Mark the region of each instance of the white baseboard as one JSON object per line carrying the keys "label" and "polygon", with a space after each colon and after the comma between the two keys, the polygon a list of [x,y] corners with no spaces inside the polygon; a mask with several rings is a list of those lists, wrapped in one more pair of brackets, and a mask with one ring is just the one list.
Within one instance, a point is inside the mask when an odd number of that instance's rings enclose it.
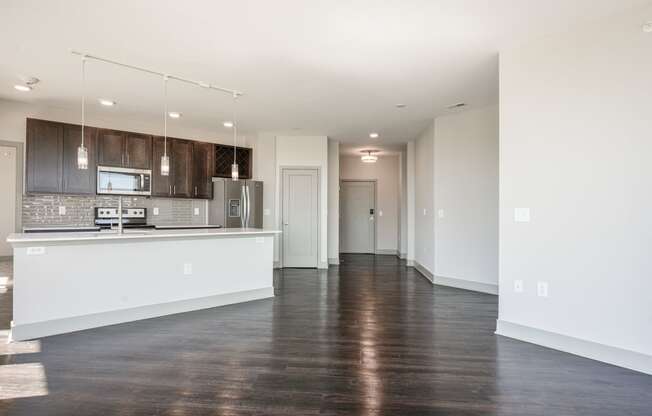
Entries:
{"label": "white baseboard", "polygon": [[120,310],[32,323],[11,325],[11,341],[21,341],[105,326],[151,318],[209,308],[273,297],[275,292],[272,286],[263,288],[231,293],[145,306]]}
{"label": "white baseboard", "polygon": [[406,259],[407,257],[407,253],[400,253],[399,256],[400,259]]}
{"label": "white baseboard", "polygon": [[433,275],[427,268],[415,261],[414,262],[414,268],[428,280],[433,284],[451,287],[495,295],[498,295],[498,285],[494,285],[455,278],[451,278]]}
{"label": "white baseboard", "polygon": [[317,268],[320,269],[328,269],[329,265],[328,261],[323,262],[321,261],[320,261]]}
{"label": "white baseboard", "polygon": [[376,255],[390,255],[399,256],[399,252],[397,250],[391,249],[376,249],[375,252]]}
{"label": "white baseboard", "polygon": [[407,259],[406,260],[406,266],[411,267],[415,267],[416,262],[415,260]]}
{"label": "white baseboard", "polygon": [[496,334],[550,348],[633,370],[652,375],[652,356],[577,338],[515,323],[498,319],[497,324]]}
{"label": "white baseboard", "polygon": [[280,269],[281,267],[280,261],[274,261],[273,264],[273,268],[276,269]]}
{"label": "white baseboard", "polygon": [[337,258],[329,258],[328,261],[329,265],[338,265],[340,264],[340,260],[339,257]]}

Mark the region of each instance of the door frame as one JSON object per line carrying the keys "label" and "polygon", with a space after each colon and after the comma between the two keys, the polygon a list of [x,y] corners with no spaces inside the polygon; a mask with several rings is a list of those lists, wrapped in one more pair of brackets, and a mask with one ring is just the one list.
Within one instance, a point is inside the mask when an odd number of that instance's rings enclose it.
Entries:
{"label": "door frame", "polygon": [[12,147],[16,149],[16,173],[15,218],[15,232],[20,233],[22,230],[22,196],[24,192],[23,178],[24,176],[24,144],[20,142],[0,140],[0,146],[8,147]]}
{"label": "door frame", "polygon": [[[374,197],[374,229],[373,254],[375,255],[377,251],[378,223],[378,200],[377,183],[377,179],[340,179],[339,198],[339,205],[340,216],[338,225],[341,230],[341,223],[343,210],[342,209],[342,204],[343,200],[342,195],[342,185],[347,182],[361,182],[370,183],[373,185]],[[340,254],[347,254],[341,251],[342,250],[341,237],[342,233],[340,231],[340,241],[338,242]]]}
{"label": "door frame", "polygon": [[[279,210],[278,209],[279,215],[277,219],[279,226],[282,230],[283,219],[284,184],[283,177],[284,171],[301,170],[314,170],[317,174],[317,205],[318,209],[317,216],[317,226],[318,230],[317,237],[317,261],[315,265],[316,270],[320,268],[321,260],[322,239],[321,218],[321,203],[322,199],[321,194],[321,170],[321,166],[309,166],[283,165],[279,167],[278,185],[279,183],[279,198],[278,202]],[[279,253],[279,267],[284,269],[284,234],[282,231],[280,236]]]}

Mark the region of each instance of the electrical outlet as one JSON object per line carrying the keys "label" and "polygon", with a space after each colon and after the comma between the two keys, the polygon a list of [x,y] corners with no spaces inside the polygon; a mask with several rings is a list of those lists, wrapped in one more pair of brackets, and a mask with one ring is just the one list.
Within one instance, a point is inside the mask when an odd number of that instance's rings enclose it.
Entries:
{"label": "electrical outlet", "polygon": [[540,281],[538,282],[537,283],[537,295],[540,297],[548,297],[548,283],[546,282]]}
{"label": "electrical outlet", "polygon": [[438,212],[438,218],[442,219],[443,217],[444,219],[445,213],[444,209],[439,209]]}
{"label": "electrical outlet", "polygon": [[426,216],[427,214],[427,209],[424,208],[423,211],[423,216]]}
{"label": "electrical outlet", "polygon": [[530,209],[528,208],[515,208],[514,211],[514,221],[516,222],[525,223],[529,223],[531,219],[530,213]]}
{"label": "electrical outlet", "polygon": [[256,243],[262,244],[263,242],[264,244],[264,237],[256,237]]}
{"label": "electrical outlet", "polygon": [[41,255],[45,254],[46,250],[45,247],[28,247],[26,251],[26,254],[29,255]]}
{"label": "electrical outlet", "polygon": [[195,207],[193,212],[195,216],[198,216],[200,213],[200,209],[197,207]]}
{"label": "electrical outlet", "polygon": [[66,207],[64,206],[59,206],[58,211],[60,216],[61,215],[66,215]]}
{"label": "electrical outlet", "polygon": [[524,285],[523,280],[515,280],[514,283],[514,292],[518,293],[522,293],[524,290]]}
{"label": "electrical outlet", "polygon": [[184,275],[192,275],[192,264],[190,263],[185,263],[184,266]]}
{"label": "electrical outlet", "polygon": [[154,207],[153,210],[153,214],[154,216],[158,216],[159,214],[159,209],[158,207]]}

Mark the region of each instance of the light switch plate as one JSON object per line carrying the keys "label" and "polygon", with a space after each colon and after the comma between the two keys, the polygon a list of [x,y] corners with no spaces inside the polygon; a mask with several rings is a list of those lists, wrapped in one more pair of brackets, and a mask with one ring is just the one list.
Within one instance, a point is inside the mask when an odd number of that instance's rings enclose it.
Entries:
{"label": "light switch plate", "polygon": [[184,275],[192,275],[192,264],[190,263],[185,263],[184,266]]}
{"label": "light switch plate", "polygon": [[515,280],[514,283],[514,292],[518,293],[522,293],[524,291],[524,287],[523,280]]}
{"label": "light switch plate", "polygon": [[427,209],[424,208],[423,211],[423,216],[426,216],[427,214]]}
{"label": "light switch plate", "polygon": [[445,214],[445,213],[444,209],[439,209],[438,212],[438,218],[444,218]]}
{"label": "light switch plate", "polygon": [[537,281],[537,295],[540,297],[548,297],[548,283],[543,281],[539,281],[538,283]]}
{"label": "light switch plate", "polygon": [[153,210],[153,214],[154,216],[158,216],[159,214],[159,209],[158,207],[154,207]]}
{"label": "light switch plate", "polygon": [[381,218],[383,216],[383,212],[384,211],[380,210],[379,209],[378,214]]}
{"label": "light switch plate", "polygon": [[64,206],[59,206],[58,211],[60,216],[61,215],[66,215],[66,207]]}
{"label": "light switch plate", "polygon": [[197,207],[195,207],[193,212],[195,216],[198,216],[200,213],[200,209]]}
{"label": "light switch plate", "polygon": [[517,222],[526,223],[530,222],[531,218],[530,213],[530,208],[515,208],[514,211],[514,221]]}

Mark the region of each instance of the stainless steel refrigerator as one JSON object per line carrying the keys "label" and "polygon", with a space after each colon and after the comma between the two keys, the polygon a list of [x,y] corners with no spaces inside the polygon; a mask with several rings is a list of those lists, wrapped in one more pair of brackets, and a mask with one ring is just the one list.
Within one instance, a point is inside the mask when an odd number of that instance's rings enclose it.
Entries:
{"label": "stainless steel refrigerator", "polygon": [[213,200],[209,202],[209,224],[221,225],[226,228],[263,228],[263,182],[259,181],[245,180],[241,180],[235,181],[231,179],[213,178]]}

